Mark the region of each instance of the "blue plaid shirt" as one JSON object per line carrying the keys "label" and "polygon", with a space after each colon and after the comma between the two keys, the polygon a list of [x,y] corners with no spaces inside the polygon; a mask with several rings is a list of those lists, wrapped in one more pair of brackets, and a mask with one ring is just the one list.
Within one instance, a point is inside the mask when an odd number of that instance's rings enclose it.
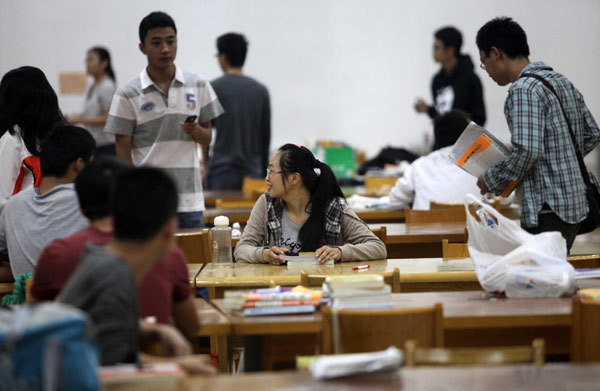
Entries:
{"label": "blue plaid shirt", "polygon": [[[531,77],[523,77],[516,80],[509,89],[504,109],[505,115],[511,134],[512,152],[505,160],[487,170],[483,175],[483,180],[490,191],[499,194],[513,181],[521,179],[522,201],[521,225],[527,227],[534,227],[538,225],[538,214],[545,202],[566,223],[577,223],[582,221],[588,213],[585,184],[582,178],[574,147],[571,140],[567,124],[555,95],[544,87],[541,82]],[[526,66],[520,74],[531,73],[540,75],[550,82],[559,96],[568,116],[580,150],[585,156],[600,142],[600,132],[580,93],[566,77],[554,71],[541,69],[548,67],[542,62],[534,62]],[[598,186],[596,178],[590,172],[590,177],[593,183]]]}

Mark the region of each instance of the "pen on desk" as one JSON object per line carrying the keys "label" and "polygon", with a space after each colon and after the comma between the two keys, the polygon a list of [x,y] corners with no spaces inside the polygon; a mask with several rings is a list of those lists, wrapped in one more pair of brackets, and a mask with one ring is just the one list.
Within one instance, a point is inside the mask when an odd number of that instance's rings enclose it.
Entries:
{"label": "pen on desk", "polygon": [[351,269],[353,270],[357,270],[366,269],[370,268],[370,266],[368,263],[367,265],[355,266]]}

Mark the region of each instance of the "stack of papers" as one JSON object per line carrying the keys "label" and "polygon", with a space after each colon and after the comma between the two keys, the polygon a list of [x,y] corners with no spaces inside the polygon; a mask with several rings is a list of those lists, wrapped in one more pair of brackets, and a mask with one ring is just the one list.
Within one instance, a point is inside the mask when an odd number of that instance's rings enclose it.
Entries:
{"label": "stack of papers", "polygon": [[319,262],[318,258],[316,258],[314,252],[308,252],[306,253],[301,253],[298,255],[284,255],[283,257],[287,262],[288,267],[300,266],[313,265],[334,265],[334,260],[328,260],[324,262]]}
{"label": "stack of papers", "polygon": [[[510,154],[510,150],[500,141],[482,127],[472,121],[465,129],[454,145],[451,151],[451,159],[460,167],[475,177],[481,176],[488,168],[501,162]],[[502,197],[507,197],[520,181],[514,181],[501,193]]]}
{"label": "stack of papers", "polygon": [[355,210],[381,209],[389,208],[389,196],[377,197],[367,197],[354,194],[346,199],[346,200],[351,208]]}
{"label": "stack of papers", "polygon": [[323,294],[329,298],[330,305],[334,308],[341,309],[392,309],[392,304],[391,287],[384,283],[383,276],[370,274],[362,275],[340,276],[328,276],[323,286]]}

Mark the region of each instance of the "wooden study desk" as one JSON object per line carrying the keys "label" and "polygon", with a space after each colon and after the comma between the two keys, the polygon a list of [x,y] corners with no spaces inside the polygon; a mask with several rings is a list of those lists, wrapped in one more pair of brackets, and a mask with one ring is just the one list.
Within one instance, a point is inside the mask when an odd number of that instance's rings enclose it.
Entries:
{"label": "wooden study desk", "polygon": [[211,339],[211,345],[214,345],[214,352],[223,358],[219,363],[221,372],[227,372],[229,367],[227,350],[228,344],[227,338],[231,333],[231,325],[227,317],[213,306],[202,299],[196,298],[194,302],[200,325],[197,335],[202,336],[209,336]]}
{"label": "wooden study desk", "polygon": [[[395,268],[400,268],[400,283],[402,292],[428,291],[477,290],[481,289],[474,271],[474,267],[471,259],[461,259],[445,261],[440,258],[421,258],[417,259],[392,259],[376,261],[342,262],[331,265],[274,266],[269,264],[258,264],[236,263],[230,266],[222,266],[209,263],[196,275],[195,286],[200,287],[208,287],[212,298],[222,298],[224,290],[238,288],[251,289],[273,285],[290,286],[300,285],[300,275],[302,270],[311,275],[338,275],[373,274],[391,275]],[[352,270],[353,266],[370,265],[370,269],[358,271]]]}
{"label": "wooden study desk", "polygon": [[[443,309],[444,344],[448,347],[472,347],[530,345],[534,338],[544,338],[546,342],[546,353],[551,354],[569,354],[572,299],[568,298],[552,299],[516,299],[496,298],[485,292],[479,291],[447,292],[401,293],[392,295],[394,308],[417,308],[442,303]],[[216,299],[211,303],[224,314],[230,322],[232,335],[254,336],[259,337],[259,345],[264,353],[259,357],[254,357],[253,362],[261,362],[264,368],[272,368],[271,360],[292,363],[294,355],[310,355],[315,354],[317,335],[321,330],[321,311],[304,315],[245,317],[225,307],[223,299]]]}
{"label": "wooden study desk", "polygon": [[[404,210],[371,209],[367,210],[356,210],[358,217],[367,223],[379,223],[402,222],[404,219]],[[206,208],[204,212],[205,225],[213,224],[215,216],[223,215],[229,217],[230,223],[237,222],[241,224],[246,224],[249,218],[252,208],[226,208],[222,209],[210,208]]]}
{"label": "wooden study desk", "polygon": [[222,391],[237,390],[285,390],[294,391],[317,390],[358,390],[389,390],[410,391],[439,390],[453,391],[476,390],[513,390],[546,391],[560,390],[579,391],[597,389],[600,382],[600,364],[548,363],[539,369],[527,364],[494,366],[426,366],[411,368],[402,368],[396,372],[367,376],[343,378],[328,380],[314,380],[310,373],[290,371],[280,372],[267,372],[234,376],[204,376],[190,377],[183,382],[181,390],[195,391],[206,390]]}
{"label": "wooden study desk", "polygon": [[466,243],[468,238],[465,223],[422,223],[416,224],[394,223],[388,223],[382,224],[379,223],[375,224],[368,224],[369,228],[375,229],[385,225],[387,232],[387,238],[386,247],[388,251],[388,258],[419,258],[442,257],[442,240],[445,239],[452,243]]}
{"label": "wooden study desk", "polygon": [[188,263],[187,266],[188,266],[189,274],[190,285],[193,287],[197,286],[195,284],[195,283],[197,276],[206,264],[198,263]]}

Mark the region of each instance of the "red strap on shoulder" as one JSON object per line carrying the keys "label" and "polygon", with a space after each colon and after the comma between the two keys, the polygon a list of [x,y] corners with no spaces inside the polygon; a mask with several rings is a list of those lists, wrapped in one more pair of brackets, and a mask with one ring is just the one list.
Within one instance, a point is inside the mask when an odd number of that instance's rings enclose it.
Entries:
{"label": "red strap on shoulder", "polygon": [[19,193],[22,187],[24,177],[26,168],[32,173],[34,182],[34,187],[37,188],[41,185],[43,178],[42,178],[40,161],[39,157],[35,156],[29,156],[23,160],[21,165],[19,174],[17,178],[14,186],[12,195]]}

